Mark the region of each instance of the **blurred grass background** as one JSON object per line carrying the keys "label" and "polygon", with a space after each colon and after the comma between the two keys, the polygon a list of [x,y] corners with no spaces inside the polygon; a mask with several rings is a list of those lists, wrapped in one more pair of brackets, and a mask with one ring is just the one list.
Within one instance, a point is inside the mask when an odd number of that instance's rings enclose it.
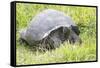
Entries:
{"label": "blurred grass background", "polygon": [[[96,8],[94,7],[86,7],[72,6],[68,6],[52,5],[48,5],[44,4],[46,5],[40,4],[42,5],[35,4],[17,3],[16,6],[16,32],[17,30],[16,39],[17,37],[16,42],[16,61],[17,65],[21,65],[34,64],[53,63],[69,62],[73,62],[90,61],[95,61],[96,59]],[[82,42],[81,46],[77,44],[73,45],[69,44],[66,42],[64,44],[60,44],[63,45],[58,48],[54,50],[50,51],[42,52],[37,51],[39,50],[35,51],[34,52],[34,47],[30,47],[29,45],[24,44],[20,44],[19,41],[18,42],[20,36],[19,35],[19,31],[22,29],[26,28],[28,24],[29,24],[33,17],[37,15],[40,12],[46,9],[53,9],[63,12],[67,15],[71,17],[74,22],[78,25],[81,33],[80,34],[81,40],[82,38]]]}

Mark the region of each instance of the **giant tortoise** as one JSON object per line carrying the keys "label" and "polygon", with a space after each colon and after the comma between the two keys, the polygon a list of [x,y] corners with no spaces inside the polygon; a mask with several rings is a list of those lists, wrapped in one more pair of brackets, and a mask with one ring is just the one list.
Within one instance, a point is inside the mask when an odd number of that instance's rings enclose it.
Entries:
{"label": "giant tortoise", "polygon": [[73,44],[77,42],[79,42],[80,44],[81,40],[79,37],[79,34],[80,32],[77,26],[72,20],[71,18],[67,16],[62,12],[55,10],[51,9],[47,9],[41,12],[30,21],[30,23],[27,28],[20,32],[20,38],[25,41],[30,45],[35,46],[37,46],[49,49],[53,49],[59,47],[61,43],[65,42],[63,41],[68,41]]}

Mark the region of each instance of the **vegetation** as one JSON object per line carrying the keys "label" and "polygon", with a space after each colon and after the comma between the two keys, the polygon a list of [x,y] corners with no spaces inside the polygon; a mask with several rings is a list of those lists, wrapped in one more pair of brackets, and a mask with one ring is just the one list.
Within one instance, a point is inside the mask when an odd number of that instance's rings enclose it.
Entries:
{"label": "vegetation", "polygon": [[[52,63],[71,62],[75,62],[86,61],[95,61],[96,59],[96,8],[94,7],[87,7],[71,6],[66,6],[50,5],[44,5],[40,4],[42,5],[32,4],[27,4],[17,3],[16,10],[17,17],[16,18],[16,26],[17,24],[16,32],[17,30],[16,39],[17,37],[16,42],[16,59],[17,65],[35,64]],[[57,48],[54,50],[43,52],[41,52],[37,50],[35,52],[34,47],[28,45],[23,43],[24,44],[20,44],[19,41],[19,31],[22,29],[26,28],[27,26],[30,22],[32,18],[40,12],[44,10],[45,9],[53,9],[58,10],[63,12],[67,15],[71,17],[75,23],[79,26],[80,32],[81,30],[80,36],[82,40],[82,44],[81,45],[77,44],[75,44],[73,45],[66,42],[62,44],[61,45],[59,48]]]}

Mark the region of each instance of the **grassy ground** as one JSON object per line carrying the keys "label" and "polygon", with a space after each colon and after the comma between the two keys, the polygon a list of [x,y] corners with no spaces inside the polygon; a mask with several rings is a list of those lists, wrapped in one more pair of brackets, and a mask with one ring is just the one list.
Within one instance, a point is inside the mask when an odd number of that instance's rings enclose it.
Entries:
{"label": "grassy ground", "polygon": [[[70,62],[74,62],[87,61],[92,61],[96,60],[96,13],[95,8],[87,7],[82,7],[66,6],[59,6],[55,5],[57,6],[51,5],[39,5],[33,4],[35,5],[29,4],[31,5],[27,4],[19,4],[21,3],[17,4],[16,12],[17,12],[16,22],[17,26],[16,31],[17,31],[16,38],[17,36],[16,43],[17,41],[16,50],[16,57],[17,65],[35,64],[52,63]],[[37,50],[35,52],[34,47],[24,44],[20,44],[19,41],[18,42],[20,36],[19,35],[19,31],[24,28],[27,27],[27,26],[33,17],[44,9],[53,9],[58,10],[63,12],[67,15],[71,17],[75,23],[79,26],[80,30],[81,31],[80,36],[82,40],[82,43],[83,44],[79,45],[78,44],[72,45],[66,42],[62,44],[61,45],[60,47],[56,49],[51,51],[41,52]]]}

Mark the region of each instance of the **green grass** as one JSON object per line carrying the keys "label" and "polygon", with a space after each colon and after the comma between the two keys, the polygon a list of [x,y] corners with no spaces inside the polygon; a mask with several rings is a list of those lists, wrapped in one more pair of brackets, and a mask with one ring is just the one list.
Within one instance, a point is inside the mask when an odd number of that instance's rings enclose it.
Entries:
{"label": "green grass", "polygon": [[87,61],[92,61],[96,60],[96,53],[95,55],[96,51],[96,46],[93,45],[95,44],[88,45],[90,44],[86,45],[82,44],[81,46],[77,45],[72,45],[65,43],[64,45],[63,43],[61,47],[60,45],[60,47],[56,49],[51,51],[47,51],[42,53],[38,51],[38,50],[34,52],[35,51],[31,49],[33,48],[29,49],[31,48],[27,46],[28,47],[24,46],[17,46],[17,64],[36,64],[51,63],[55,63],[68,62],[72,62]]}
{"label": "green grass", "polygon": [[[23,4],[19,3],[16,7],[17,7],[16,10],[17,14],[16,21],[17,26],[16,31],[17,31],[16,38],[17,36],[16,43],[17,41],[16,50],[16,59],[17,65],[35,64],[52,63],[70,62],[74,62],[87,61],[92,61],[96,60],[96,8],[86,7],[82,7],[68,6],[46,5],[27,4]],[[20,44],[19,41],[18,42],[20,36],[19,35],[19,31],[22,29],[26,28],[33,17],[37,14],[45,9],[49,9],[47,8],[52,9],[58,10],[63,12],[67,15],[71,17],[75,23],[79,26],[80,32],[81,30],[80,36],[82,40],[82,44],[81,45],[77,44],[75,44],[73,45],[66,42],[62,44],[61,45],[59,48],[57,48],[54,50],[43,52],[37,51],[39,50],[34,50],[34,48],[35,47],[24,44]]]}

